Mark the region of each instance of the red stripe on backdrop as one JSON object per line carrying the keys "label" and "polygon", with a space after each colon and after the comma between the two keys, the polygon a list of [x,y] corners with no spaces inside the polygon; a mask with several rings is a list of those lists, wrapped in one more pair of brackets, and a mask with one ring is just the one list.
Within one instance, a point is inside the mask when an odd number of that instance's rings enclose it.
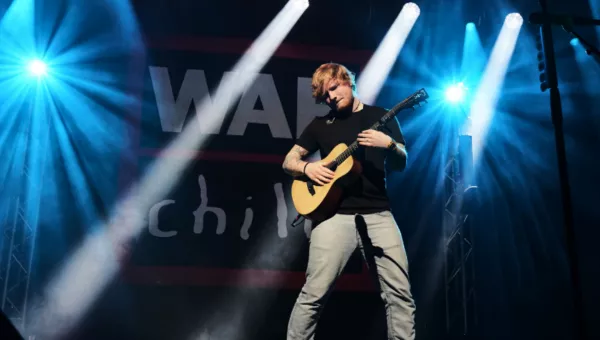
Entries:
{"label": "red stripe on backdrop", "polygon": [[166,157],[180,157],[188,159],[192,158],[201,160],[218,161],[240,162],[257,163],[261,163],[282,164],[285,157],[284,155],[248,153],[225,151],[207,151],[185,150],[174,150],[164,154],[162,149],[144,148],[139,150],[138,154],[139,156]]}
{"label": "red stripe on backdrop", "polygon": [[[164,50],[194,51],[207,53],[230,54],[242,55],[249,47],[253,41],[249,39],[237,38],[205,37],[197,36],[171,36],[173,37],[155,38],[146,39],[147,48]],[[327,62],[332,61],[342,63],[353,63],[363,65],[369,60],[374,51],[366,50],[354,50],[336,47],[290,43],[282,43],[277,49],[272,57],[320,61]]]}
{"label": "red stripe on backdrop", "polygon": [[[239,270],[235,269],[212,269],[192,267],[180,267],[176,266],[164,267],[153,266],[149,267],[138,266],[125,268],[122,276],[125,281],[133,284],[156,285],[181,285],[227,287],[285,289],[300,290],[305,280],[305,274],[300,272],[248,269]],[[374,291],[374,286],[367,272],[359,274],[344,274],[338,280],[334,289],[344,291]]]}

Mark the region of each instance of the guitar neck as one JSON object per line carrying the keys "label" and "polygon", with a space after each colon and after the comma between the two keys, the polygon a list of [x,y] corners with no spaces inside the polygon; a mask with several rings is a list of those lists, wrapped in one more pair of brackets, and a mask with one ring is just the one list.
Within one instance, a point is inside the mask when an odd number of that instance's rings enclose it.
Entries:
{"label": "guitar neck", "polygon": [[[386,113],[386,114],[370,127],[370,129],[375,130],[379,130],[383,126],[391,119],[396,116],[396,115],[405,105],[406,99],[396,105]],[[338,165],[345,161],[349,157],[358,149],[359,145],[356,139],[352,144],[347,147],[347,149],[335,158],[334,163]]]}

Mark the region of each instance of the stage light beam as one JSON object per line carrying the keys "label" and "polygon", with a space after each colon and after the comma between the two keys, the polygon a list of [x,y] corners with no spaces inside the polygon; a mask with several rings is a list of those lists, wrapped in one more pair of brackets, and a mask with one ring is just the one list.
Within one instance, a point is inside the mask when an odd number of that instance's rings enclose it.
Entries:
{"label": "stage light beam", "polygon": [[46,63],[45,64],[42,60],[36,59],[29,62],[27,68],[30,74],[37,77],[45,76],[47,73],[48,69]]}
{"label": "stage light beam", "polygon": [[307,0],[292,0],[292,2],[301,8],[302,8],[306,9],[309,5],[309,1]]}
{"label": "stage light beam", "polygon": [[570,45],[574,47],[579,45],[579,40],[576,38],[572,38],[570,41]]}
{"label": "stage light beam", "polygon": [[407,16],[411,19],[417,19],[420,15],[420,9],[418,5],[414,3],[410,2],[406,4],[405,4],[404,8],[407,12]]}
{"label": "stage light beam", "polygon": [[421,10],[418,5],[413,2],[410,2],[405,5],[404,4],[403,10],[405,10],[408,17],[409,18],[415,20],[421,15]]}
{"label": "stage light beam", "polygon": [[368,104],[374,104],[380,91],[384,84],[414,25],[420,14],[420,8],[415,4],[411,2],[404,5],[398,16],[386,34],[382,41],[357,80],[357,91],[360,95],[361,101]]}
{"label": "stage light beam", "polygon": [[508,28],[513,28],[511,29],[519,28],[523,25],[523,20],[522,16],[518,13],[511,13],[506,16],[505,20],[505,24],[506,24]]}
{"label": "stage light beam", "polygon": [[44,339],[59,339],[76,327],[120,269],[121,254],[117,250],[127,246],[130,241],[140,235],[146,225],[146,217],[150,208],[168,194],[180,180],[183,173],[193,159],[176,157],[182,150],[196,150],[202,147],[209,135],[201,133],[201,129],[212,131],[221,124],[223,118],[241,96],[255,81],[266,64],[308,7],[308,2],[300,6],[297,0],[290,0],[255,40],[245,53],[219,83],[212,98],[207,96],[196,107],[197,114],[209,112],[210,119],[203,121],[203,125],[191,123],[170,143],[162,150],[158,160],[148,166],[145,173],[115,205],[106,221],[86,237],[46,287],[46,291],[32,319],[40,320],[36,334],[44,334]]}
{"label": "stage light beam", "polygon": [[463,101],[466,93],[467,89],[464,84],[461,82],[448,87],[445,93],[446,99],[450,102],[455,103],[459,103]]}
{"label": "stage light beam", "polygon": [[473,165],[477,166],[490,124],[493,118],[507,71],[519,36],[523,21],[521,16],[517,13],[512,13],[507,15],[501,30],[495,43],[478,87],[474,95],[473,101],[471,105],[469,117],[472,119],[465,128],[472,137],[473,153]]}

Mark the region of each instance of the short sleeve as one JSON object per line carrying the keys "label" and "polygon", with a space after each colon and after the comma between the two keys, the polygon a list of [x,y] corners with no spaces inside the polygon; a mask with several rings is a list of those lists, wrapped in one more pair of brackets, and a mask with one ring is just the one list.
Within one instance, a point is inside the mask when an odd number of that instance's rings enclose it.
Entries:
{"label": "short sleeve", "polygon": [[319,148],[319,145],[317,139],[316,127],[317,121],[315,117],[304,130],[301,134],[296,141],[296,144],[307,150],[310,153],[308,154],[316,152]]}
{"label": "short sleeve", "polygon": [[400,143],[406,146],[406,142],[404,137],[402,131],[401,127],[396,117],[393,117],[395,118],[389,120],[386,124],[384,128],[382,129],[384,133],[388,134],[391,137],[398,143]]}

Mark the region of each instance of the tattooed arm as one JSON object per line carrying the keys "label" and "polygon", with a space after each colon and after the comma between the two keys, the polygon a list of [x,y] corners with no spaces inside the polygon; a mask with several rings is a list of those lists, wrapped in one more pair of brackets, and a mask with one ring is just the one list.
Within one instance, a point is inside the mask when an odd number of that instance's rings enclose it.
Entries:
{"label": "tattooed arm", "polygon": [[287,173],[295,177],[298,176],[302,176],[303,174],[304,166],[308,163],[301,159],[310,153],[302,147],[298,145],[294,145],[291,149],[286,156],[282,166],[283,170]]}

